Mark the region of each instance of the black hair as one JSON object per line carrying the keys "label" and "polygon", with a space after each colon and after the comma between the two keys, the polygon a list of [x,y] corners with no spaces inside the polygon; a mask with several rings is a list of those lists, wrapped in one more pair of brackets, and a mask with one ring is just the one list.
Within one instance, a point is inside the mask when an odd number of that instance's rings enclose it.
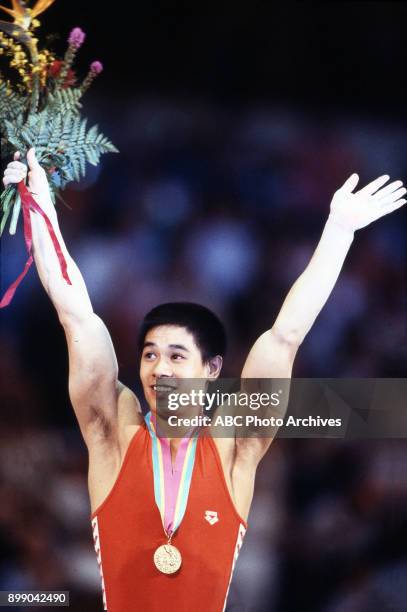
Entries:
{"label": "black hair", "polygon": [[193,336],[196,344],[200,351],[203,363],[207,362],[213,357],[217,355],[224,356],[226,352],[226,334],[224,326],[218,317],[209,309],[201,305],[190,302],[173,302],[159,305],[154,308],[145,315],[140,327],[138,337],[138,345],[139,355],[141,356],[146,335],[153,328],[162,325],[174,325],[186,328]]}

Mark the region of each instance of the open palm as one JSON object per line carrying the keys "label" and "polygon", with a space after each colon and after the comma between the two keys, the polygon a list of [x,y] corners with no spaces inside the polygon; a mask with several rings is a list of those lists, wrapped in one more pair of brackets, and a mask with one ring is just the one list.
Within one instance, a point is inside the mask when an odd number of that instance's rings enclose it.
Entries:
{"label": "open palm", "polygon": [[331,217],[349,229],[355,231],[364,227],[381,217],[403,206],[407,201],[401,198],[407,191],[403,186],[402,181],[395,181],[385,186],[390,177],[388,175],[384,175],[376,179],[358,191],[354,192],[359,180],[358,174],[352,174],[340,189],[335,192],[331,204]]}

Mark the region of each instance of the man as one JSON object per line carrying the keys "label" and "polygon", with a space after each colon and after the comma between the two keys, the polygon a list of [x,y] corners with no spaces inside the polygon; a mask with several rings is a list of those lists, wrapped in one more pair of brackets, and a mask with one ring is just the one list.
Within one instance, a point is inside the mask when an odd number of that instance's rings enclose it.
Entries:
{"label": "man", "polygon": [[[67,261],[71,286],[62,278],[57,257],[43,218],[31,211],[34,257],[41,281],[54,305],[66,335],[69,354],[69,390],[71,399],[89,454],[89,489],[95,545],[101,572],[105,607],[111,612],[135,610],[168,610],[218,612],[224,608],[235,561],[243,539],[253,494],[257,466],[273,438],[175,438],[158,440],[153,417],[157,409],[157,393],[177,380],[190,379],[215,380],[220,374],[225,344],[223,327],[213,313],[198,305],[168,304],[157,307],[146,316],[140,334],[140,377],[151,414],[144,420],[138,398],[118,380],[118,366],[109,333],[101,320],[94,312],[81,274],[65,248],[49,193],[46,176],[32,149],[27,154],[29,187],[35,199],[50,219]],[[259,337],[249,353],[242,372],[242,378],[290,378],[297,350],[332,291],[356,231],[406,203],[401,180],[387,184],[389,177],[384,175],[355,193],[358,177],[354,173],[335,194],[320,241],[308,265],[289,292],[273,326]],[[4,173],[4,185],[25,180],[27,170],[17,154]]]}

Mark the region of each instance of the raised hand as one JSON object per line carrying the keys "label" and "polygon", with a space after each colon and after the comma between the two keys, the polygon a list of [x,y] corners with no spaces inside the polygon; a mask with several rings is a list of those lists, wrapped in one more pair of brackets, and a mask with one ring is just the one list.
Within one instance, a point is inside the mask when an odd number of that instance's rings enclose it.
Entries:
{"label": "raised hand", "polygon": [[[28,175],[28,186],[35,200],[41,207],[47,215],[54,214],[55,210],[52,201],[49,189],[49,186],[45,171],[41,166],[38,161],[35,154],[35,148],[30,148],[27,154],[27,160],[29,168]],[[19,161],[20,157],[20,153],[16,152],[14,156],[14,161],[8,164],[3,177],[3,183],[6,188],[10,184],[18,184],[21,180],[25,181],[27,176],[27,165]]]}
{"label": "raised hand", "polygon": [[395,181],[385,186],[390,177],[386,175],[381,176],[358,191],[354,192],[359,180],[358,174],[352,174],[340,189],[335,192],[331,203],[330,212],[330,218],[347,229],[353,232],[366,226],[383,216],[399,208],[405,204],[407,200],[402,198],[407,191],[403,186],[402,181]]}

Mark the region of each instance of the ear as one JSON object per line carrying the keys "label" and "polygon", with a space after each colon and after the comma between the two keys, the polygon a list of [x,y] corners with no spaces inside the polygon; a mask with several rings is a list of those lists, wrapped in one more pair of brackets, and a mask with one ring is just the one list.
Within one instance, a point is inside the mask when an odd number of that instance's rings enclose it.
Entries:
{"label": "ear", "polygon": [[216,380],[219,377],[223,363],[223,358],[219,355],[216,356],[207,361],[208,375],[208,379],[212,381],[212,380]]}

